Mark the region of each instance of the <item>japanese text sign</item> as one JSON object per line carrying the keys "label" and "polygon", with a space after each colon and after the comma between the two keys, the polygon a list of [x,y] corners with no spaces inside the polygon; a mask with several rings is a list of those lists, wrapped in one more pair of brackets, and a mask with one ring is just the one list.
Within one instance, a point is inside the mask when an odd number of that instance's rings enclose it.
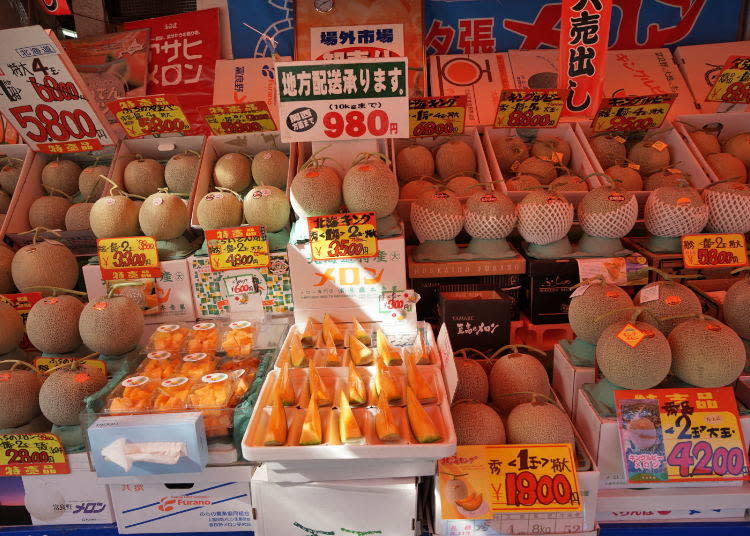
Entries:
{"label": "japanese text sign", "polygon": [[113,281],[137,279],[156,278],[161,277],[161,270],[155,238],[142,236],[136,237],[97,239],[97,249],[102,277],[106,281]]}
{"label": "japanese text sign", "polygon": [[612,8],[612,0],[563,0],[560,24],[560,62],[559,69],[560,87],[567,92],[564,116],[591,116],[595,105],[599,102],[605,73],[607,44]]}
{"label": "japanese text sign", "polygon": [[407,82],[407,61],[404,57],[383,59],[371,59],[328,61],[312,61],[276,63],[276,74],[279,98],[279,117],[281,137],[284,142],[318,141],[394,137],[407,137],[409,121]]}
{"label": "japanese text sign", "polygon": [[657,128],[661,126],[677,96],[673,94],[665,94],[638,96],[615,97],[602,99],[593,121],[592,126],[594,132],[621,131],[639,131]]}
{"label": "japanese text sign", "polygon": [[377,256],[376,218],[373,212],[366,213],[346,213],[313,217],[307,217],[310,239],[310,243],[312,259],[316,261],[349,258],[364,258]]}
{"label": "japanese text sign", "polygon": [[682,252],[685,268],[710,268],[747,266],[748,260],[745,236],[741,234],[694,234],[681,237]]}
{"label": "japanese text sign", "polygon": [[420,137],[441,136],[461,134],[464,132],[466,111],[466,95],[456,95],[458,96],[409,98],[409,129],[411,138]]}
{"label": "japanese text sign", "polygon": [[[73,363],[80,358],[72,357],[36,357],[33,362],[34,366],[42,372],[45,373],[56,367]],[[106,362],[99,359],[85,359],[80,362],[80,367],[85,370],[89,370],[93,373],[100,373],[106,376],[107,372]]]}
{"label": "japanese text sign", "polygon": [[748,479],[748,463],[741,432],[736,400],[731,386],[713,389],[701,388],[687,388],[614,391],[625,473],[629,482],[683,482],[739,480]]}
{"label": "japanese text sign", "polygon": [[98,150],[114,143],[93,101],[87,87],[83,82],[57,40],[39,26],[0,30],[0,39],[8,45],[0,49],[0,110],[33,150],[53,154]]}
{"label": "japanese text sign", "polygon": [[714,84],[706,98],[706,101],[718,102],[741,103],[750,104],[750,57],[730,57]]}
{"label": "japanese text sign", "polygon": [[[24,322],[25,323],[31,309],[36,303],[42,299],[42,294],[39,292],[30,292],[28,293],[6,294],[0,294],[0,301],[11,305],[21,316]],[[26,333],[24,333],[24,337],[19,346],[23,349],[27,349],[34,348],[30,341]]]}
{"label": "japanese text sign", "polygon": [[538,90],[506,90],[501,91],[494,125],[495,127],[548,128],[553,128],[557,126],[564,104],[563,91],[558,89]]}
{"label": "japanese text sign", "polygon": [[[64,448],[56,435],[45,433],[37,433],[33,434],[6,434],[0,435],[0,476],[22,476],[64,474],[70,473],[69,465],[66,457]],[[0,382],[9,381],[10,377],[8,371],[0,371]]]}
{"label": "japanese text sign", "polygon": [[438,479],[443,519],[491,519],[495,513],[507,512],[580,511],[582,507],[576,472],[575,458],[570,444],[553,444],[523,445],[504,445],[458,446],[455,455],[438,461]]}
{"label": "japanese text sign", "polygon": [[220,271],[267,267],[270,265],[269,246],[264,228],[257,226],[242,226],[242,227],[206,230],[205,233],[211,268],[214,271]]}
{"label": "japanese text sign", "polygon": [[135,138],[152,135],[160,135],[168,133],[183,134],[190,130],[190,124],[176,96],[160,95],[150,95],[150,96],[126,98],[116,100],[108,103],[107,105],[124,129],[128,137]]}
{"label": "japanese text sign", "polygon": [[214,135],[236,134],[276,130],[276,125],[271,115],[267,104],[263,101],[250,102],[224,105],[215,105],[198,107],[200,112]]}

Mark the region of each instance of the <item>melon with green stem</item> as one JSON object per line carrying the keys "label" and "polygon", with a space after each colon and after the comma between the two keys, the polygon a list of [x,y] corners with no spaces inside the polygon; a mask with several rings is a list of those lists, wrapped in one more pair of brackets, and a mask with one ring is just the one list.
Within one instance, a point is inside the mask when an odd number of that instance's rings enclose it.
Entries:
{"label": "melon with green stem", "polygon": [[607,168],[605,168],[605,174],[611,177],[622,189],[630,191],[643,191],[644,187],[643,180],[640,173],[623,160],[622,162]]}
{"label": "melon with green stem", "polygon": [[648,197],[645,207],[644,216],[646,228],[652,236],[649,241],[649,249],[656,252],[665,251],[671,251],[679,249],[679,239],[682,235],[700,233],[707,223],[709,216],[709,210],[699,193],[692,187],[684,186],[678,187],[666,186],[653,191]]}
{"label": "melon with green stem", "polygon": [[538,178],[535,176],[527,174],[518,174],[505,181],[508,191],[532,191],[541,187],[542,185]]}
{"label": "melon with green stem", "polygon": [[452,191],[457,195],[463,197],[470,195],[476,188],[479,183],[477,179],[473,177],[460,175],[449,180],[446,184],[446,188]]}
{"label": "melon with green stem", "polygon": [[214,185],[225,188],[238,192],[242,192],[249,188],[253,182],[250,158],[244,154],[235,152],[222,155],[215,163],[213,173]]}
{"label": "melon with green stem", "polygon": [[671,279],[673,277],[650,267],[650,270],[660,273],[665,279],[647,284],[637,293],[634,299],[634,304],[642,309],[641,318],[661,331],[664,335],[668,335],[685,317],[701,313],[702,307],[699,299],[691,289]]}
{"label": "melon with green stem", "polygon": [[424,192],[434,190],[435,183],[431,177],[424,176],[417,179],[411,180],[402,185],[400,189],[400,199],[415,199]]}
{"label": "melon with green stem", "polygon": [[267,232],[274,233],[281,231],[288,225],[291,209],[289,202],[284,192],[278,188],[273,186],[258,186],[251,189],[245,197],[243,204],[245,219],[249,225],[256,226],[261,226],[265,228]]}
{"label": "melon with green stem", "polygon": [[566,166],[569,164],[571,156],[571,146],[566,140],[557,136],[540,134],[536,139],[532,145],[531,151],[531,155]]}
{"label": "melon with green stem", "polygon": [[582,178],[576,175],[566,174],[558,177],[550,183],[550,189],[556,191],[589,191],[590,189],[588,183]]}
{"label": "melon with green stem", "polygon": [[575,432],[567,414],[560,408],[547,396],[534,395],[531,401],[516,406],[509,414],[506,421],[507,443],[512,444],[531,444],[564,443],[575,445]]}
{"label": "melon with green stem", "polygon": [[688,133],[699,152],[705,157],[710,154],[722,152],[719,141],[716,135],[703,129],[699,130],[695,130]]}
{"label": "melon with green stem", "polygon": [[237,227],[242,224],[243,216],[243,206],[242,201],[237,193],[227,189],[219,188],[220,191],[208,193],[199,201],[196,212],[198,223],[202,229],[207,230]]}
{"label": "melon with green stem", "polygon": [[79,274],[78,264],[75,255],[64,245],[58,242],[44,240],[35,242],[23,247],[16,252],[11,263],[11,271],[14,283],[20,292],[31,292],[34,288],[41,287],[40,291],[44,297],[52,294],[45,287],[55,287],[65,289],[73,289],[77,282]]}
{"label": "melon with green stem", "polygon": [[78,188],[84,200],[91,201],[98,199],[102,194],[106,185],[106,181],[101,178],[109,173],[109,166],[94,164],[83,169],[80,174],[78,180]]}
{"label": "melon with green stem", "polygon": [[651,191],[664,186],[671,186],[676,187],[688,182],[687,176],[681,171],[675,168],[669,168],[655,172],[647,177],[644,183],[644,190]]}
{"label": "melon with green stem", "polygon": [[79,177],[81,173],[81,169],[79,165],[71,160],[65,159],[61,160],[55,160],[46,164],[41,172],[41,181],[43,186],[49,193],[56,192],[62,192],[66,195],[71,196],[75,195],[79,190]]}
{"label": "melon with green stem", "polygon": [[499,445],[505,443],[506,437],[504,425],[500,416],[489,406],[478,401],[457,399],[451,406],[451,415],[454,425],[458,445]]}
{"label": "melon with green stem", "polygon": [[40,413],[38,395],[41,385],[37,369],[26,363],[13,360],[0,361],[0,429],[15,428],[28,423]]}
{"label": "melon with green stem", "polygon": [[164,169],[165,182],[170,192],[183,195],[190,195],[194,183],[197,176],[200,162],[200,156],[187,150],[186,152],[174,155],[167,162]]}
{"label": "melon with green stem", "polygon": [[538,179],[541,184],[550,184],[557,176],[557,169],[554,162],[542,159],[535,156],[531,156],[522,162],[516,167],[515,171],[520,174],[525,174],[532,175]]}
{"label": "melon with green stem", "polygon": [[0,302],[0,354],[5,354],[17,348],[23,338],[24,332],[24,325],[23,320],[19,313],[9,304],[5,302]]}
{"label": "melon with green stem", "polygon": [[42,227],[63,230],[65,229],[65,217],[72,204],[69,198],[55,195],[47,195],[38,198],[33,202],[29,208],[28,217],[30,228]]}
{"label": "melon with green stem", "polygon": [[746,168],[750,168],[750,132],[744,132],[736,134],[722,143],[724,152],[731,154],[742,162]]}
{"label": "melon with green stem", "polygon": [[302,167],[293,179],[290,189],[290,203],[296,215],[301,219],[313,216],[319,216],[338,213],[343,202],[341,178],[335,168],[325,165],[325,159],[317,159],[314,154]]}
{"label": "melon with green stem", "polygon": [[251,167],[252,175],[256,184],[275,187],[280,190],[285,190],[286,186],[289,167],[289,157],[283,152],[276,149],[267,149],[256,154],[253,158]]}
{"label": "melon with green stem", "polygon": [[123,183],[126,191],[131,194],[146,197],[157,192],[160,188],[164,188],[166,185],[164,177],[164,167],[157,160],[150,158],[137,158],[127,164],[124,170],[123,177]]}
{"label": "melon with green stem", "polygon": [[633,310],[633,302],[629,295],[618,286],[604,282],[603,278],[596,278],[580,282],[571,296],[568,311],[568,319],[571,327],[577,338],[591,345],[595,345],[604,329],[612,323],[630,318]]}
{"label": "melon with green stem", "polygon": [[121,283],[112,286],[108,294],[90,301],[84,308],[79,319],[79,330],[83,343],[91,350],[106,355],[122,355],[136,348],[140,341],[144,328],[144,318],[142,310],[128,297],[114,295],[118,288],[128,285]]}
{"label": "melon with green stem", "polygon": [[586,194],[577,206],[577,211],[580,224],[585,234],[579,243],[581,250],[591,254],[606,256],[613,254],[623,249],[620,239],[628,234],[635,224],[638,216],[638,205],[637,200],[633,193],[622,189],[615,185],[605,185],[596,188]]}
{"label": "melon with green stem", "polygon": [[121,191],[113,189],[110,195],[102,197],[94,203],[89,214],[91,230],[98,239],[135,236],[141,235],[139,223],[139,214],[140,206]]}
{"label": "melon with green stem", "polygon": [[74,351],[82,344],[78,324],[80,315],[85,305],[76,297],[69,294],[60,294],[62,295],[48,297],[36,302],[29,311],[26,323],[26,329],[29,340],[34,347],[44,353],[57,354],[62,354]]}
{"label": "melon with green stem", "polygon": [[[490,359],[500,355],[493,365],[489,377],[489,386],[492,403],[501,413],[506,414],[516,406],[529,401],[534,392],[548,397],[551,391],[548,375],[541,362],[531,354],[520,350],[525,349],[544,354],[539,350],[530,346],[520,345],[508,345],[497,350]],[[513,351],[504,355],[501,354],[509,349]]]}

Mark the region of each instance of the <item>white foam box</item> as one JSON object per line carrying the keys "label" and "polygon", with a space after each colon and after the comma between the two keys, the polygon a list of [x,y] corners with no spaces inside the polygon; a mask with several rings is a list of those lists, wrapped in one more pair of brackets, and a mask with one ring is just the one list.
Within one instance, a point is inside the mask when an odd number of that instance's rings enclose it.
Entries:
{"label": "white foam box", "polygon": [[446,96],[467,95],[466,109],[465,124],[469,126],[492,125],[495,119],[500,95],[503,89],[513,88],[514,84],[508,54],[504,53],[438,55],[430,56],[430,96]]}
{"label": "white foam box", "polygon": [[[699,483],[669,482],[631,484],[627,480],[623,470],[622,453],[617,421],[616,417],[603,417],[597,411],[587,391],[579,388],[577,395],[578,399],[574,422],[586,446],[593,456],[601,472],[600,489],[630,488],[634,487],[643,488],[653,488],[660,490],[671,488],[693,489],[696,495],[703,494],[705,488],[721,487],[732,488],[743,486],[742,481],[715,482],[711,481]],[[744,415],[739,418],[746,450],[750,443],[750,415]],[[648,507],[653,509],[653,504]]]}
{"label": "white foam box", "polygon": [[[574,174],[586,180],[590,188],[594,188],[600,185],[599,177],[589,176],[596,171],[593,166],[579,139],[576,135],[571,124],[567,123],[559,123],[557,127],[553,128],[538,129],[538,135],[558,136],[568,142],[571,148],[571,158],[568,166]],[[502,128],[486,127],[483,131],[483,143],[493,181],[504,181],[499,183],[499,189],[517,203],[527,195],[528,191],[508,191],[505,180],[494,152],[492,141],[497,137],[514,136],[518,135],[515,128]],[[576,206],[587,192],[577,192],[563,191],[559,193]]]}
{"label": "white foam box", "polygon": [[[114,147],[109,147],[96,151],[56,155],[32,152],[24,145],[8,145],[1,148],[0,153],[24,158],[24,164],[11,203],[8,215],[0,228],[0,237],[4,234],[18,247],[22,247],[32,242],[34,233],[25,233],[31,229],[28,216],[31,205],[39,198],[47,194],[42,184],[41,173],[44,166],[58,158],[75,161],[82,169],[99,161],[104,166],[108,160],[112,162],[109,172],[111,174],[114,163],[113,157],[115,153]],[[45,233],[44,236],[60,241],[78,255],[89,255],[96,253],[96,238],[90,230],[80,231],[61,231],[57,234]],[[108,191],[110,185],[106,184],[104,192]],[[97,200],[93,197],[92,202]]]}
{"label": "white foam box", "polygon": [[564,407],[575,423],[576,413],[576,409],[578,401],[578,391],[585,383],[593,383],[595,380],[595,366],[579,366],[574,364],[571,360],[570,356],[559,343],[554,345],[553,358],[553,378],[552,385]]}
{"label": "white foam box", "polygon": [[713,123],[718,123],[721,127],[718,137],[721,144],[736,134],[748,132],[750,128],[749,115],[744,112],[734,112],[732,113],[697,114],[679,116],[675,122],[675,128],[680,134],[691,153],[711,182],[716,182],[720,180],[692,140],[688,133],[692,130],[700,129],[704,126]]}
{"label": "white foam box", "polygon": [[279,536],[313,534],[344,536],[355,534],[379,534],[383,536],[403,536],[416,534],[418,513],[417,481],[413,478],[383,478],[363,480],[335,481],[322,481],[303,483],[278,483],[269,478],[265,465],[261,466],[254,474],[251,482],[254,530],[257,536]]}
{"label": "white foam box", "polygon": [[[157,324],[179,322],[191,322],[196,320],[197,316],[193,297],[188,260],[184,259],[161,261],[162,276],[156,280],[156,288],[158,303],[158,312],[154,314],[148,314],[144,317],[146,324]],[[101,277],[100,265],[88,264],[83,266],[82,270],[87,293],[90,301],[105,295],[106,291],[106,283]]]}
{"label": "white foam box", "polygon": [[714,84],[720,75],[730,56],[750,56],[750,41],[733,42],[683,46],[678,46],[674,51],[674,59],[688,85],[696,107],[699,112],[710,114],[714,113],[750,111],[750,105],[731,103],[709,102],[705,100]]}
{"label": "white foam box", "polygon": [[255,468],[247,466],[227,466],[223,467],[209,467],[198,476],[188,474],[186,479],[175,478],[172,483],[145,481],[135,481],[109,485],[118,531],[122,534],[162,533],[233,532],[253,530],[249,482]]}
{"label": "white foam box", "polygon": [[66,454],[70,468],[70,474],[29,476],[22,477],[25,506],[31,517],[33,525],[67,525],[112,523],[114,519],[113,508],[107,486],[97,480],[96,473],[90,470],[87,453]]}

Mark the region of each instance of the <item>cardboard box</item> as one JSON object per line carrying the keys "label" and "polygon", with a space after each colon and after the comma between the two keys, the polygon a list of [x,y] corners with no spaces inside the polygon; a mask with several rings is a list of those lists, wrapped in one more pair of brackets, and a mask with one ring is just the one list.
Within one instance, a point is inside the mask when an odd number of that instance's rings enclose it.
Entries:
{"label": "cardboard box", "polygon": [[552,386],[558,396],[564,407],[575,423],[576,413],[576,409],[578,401],[578,391],[585,383],[593,383],[595,380],[595,367],[575,365],[572,361],[570,356],[563,346],[558,343],[554,346],[553,357],[553,375]]}
{"label": "cardboard box", "polygon": [[268,476],[266,467],[262,466],[254,474],[251,482],[254,530],[257,536],[270,536],[316,534],[347,536],[354,534],[381,534],[385,536],[404,536],[417,533],[417,484],[414,478],[311,482],[303,484],[273,482]]}
{"label": "cardboard box", "polygon": [[180,480],[176,483],[146,482],[135,482],[109,485],[119,534],[153,533],[246,532],[253,529],[249,482],[253,468],[229,467],[211,467],[189,480]]}
{"label": "cardboard box", "polygon": [[688,85],[696,107],[699,112],[708,114],[717,113],[749,111],[750,106],[746,105],[730,103],[708,102],[705,99],[721,73],[724,65],[730,56],[750,56],[750,41],[733,42],[683,46],[676,47],[674,51],[674,59]]}
{"label": "cardboard box", "polygon": [[[26,144],[4,144],[2,147],[2,154],[22,160],[18,163],[21,167],[16,187],[12,196],[10,204],[6,213],[0,215],[0,241],[5,236],[6,230],[11,220],[14,204],[18,204],[17,199],[21,197],[21,192],[23,185],[35,159],[35,154]],[[0,161],[0,168],[6,165],[6,161]]]}
{"label": "cardboard box", "polygon": [[[195,321],[197,317],[191,285],[189,264],[187,259],[161,261],[162,276],[156,280],[156,294],[159,304],[157,314],[145,314],[144,319],[147,324],[156,324]],[[106,294],[106,283],[101,277],[101,272],[98,264],[86,264],[82,269],[85,285],[89,300],[93,300]]]}
{"label": "cardboard box", "polygon": [[515,87],[513,81],[508,54],[504,53],[472,54],[440,55],[430,56],[430,96],[446,96],[467,95],[465,123],[468,126],[493,125],[495,120],[501,90]]}
{"label": "cardboard box", "polygon": [[737,278],[727,278],[725,279],[687,280],[683,283],[694,291],[701,303],[703,313],[719,320],[723,322],[723,303],[726,292],[733,284],[740,280]]}
{"label": "cardboard box", "polygon": [[440,293],[441,320],[447,327],[452,345],[457,348],[463,348],[467,347],[482,350],[494,350],[510,343],[510,326],[515,308],[515,300],[500,290],[482,290],[484,291],[444,292]]}

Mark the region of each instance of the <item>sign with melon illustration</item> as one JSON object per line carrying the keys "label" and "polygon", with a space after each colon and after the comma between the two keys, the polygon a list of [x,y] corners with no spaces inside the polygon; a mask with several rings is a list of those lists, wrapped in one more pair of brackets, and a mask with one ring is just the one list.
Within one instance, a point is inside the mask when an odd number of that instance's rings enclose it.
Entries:
{"label": "sign with melon illustration", "polygon": [[504,445],[458,446],[455,455],[438,461],[438,481],[443,519],[492,519],[496,513],[534,511],[579,511],[583,508],[576,473],[575,457],[570,444],[539,444],[531,445]]}
{"label": "sign with melon illustration", "polygon": [[206,230],[205,234],[211,269],[213,271],[224,271],[268,267],[270,263],[269,247],[264,228],[259,226],[242,226],[231,228]]}
{"label": "sign with melon illustration", "polygon": [[685,268],[721,268],[746,266],[748,262],[747,250],[745,236],[739,233],[731,234],[708,234],[700,234],[686,235],[682,237],[681,242],[682,252]]}
{"label": "sign with melon illustration", "polygon": [[[0,435],[0,476],[27,476],[65,474],[71,473],[62,443],[56,435],[48,433],[36,433],[34,434],[6,434]],[[0,373],[0,381],[2,381],[2,373]]]}
{"label": "sign with melon illustration", "polygon": [[676,93],[662,94],[639,96],[612,97],[602,99],[592,123],[593,132],[628,131],[641,131],[660,127],[666,118],[672,105],[678,97]]}
{"label": "sign with melon illustration", "polygon": [[161,270],[156,243],[153,237],[142,236],[136,237],[97,239],[97,250],[102,277],[106,281],[112,281],[157,278],[161,276]]}
{"label": "sign with melon illustration", "polygon": [[310,244],[312,260],[318,261],[335,259],[376,257],[378,253],[376,229],[376,218],[374,212],[365,212],[361,213],[346,213],[311,217],[307,217],[310,240]]}
{"label": "sign with melon illustration", "polygon": [[630,483],[641,483],[716,481],[749,480],[748,461],[738,417],[737,402],[731,387],[717,388],[687,388],[614,391],[625,475]]}
{"label": "sign with melon illustration", "polygon": [[505,89],[500,94],[494,127],[525,128],[553,128],[557,126],[564,106],[563,91],[559,89]]}
{"label": "sign with melon illustration", "polygon": [[713,102],[741,103],[750,104],[750,57],[746,56],[731,56],[724,65],[722,71],[716,79],[715,83],[706,97],[706,101]]}

